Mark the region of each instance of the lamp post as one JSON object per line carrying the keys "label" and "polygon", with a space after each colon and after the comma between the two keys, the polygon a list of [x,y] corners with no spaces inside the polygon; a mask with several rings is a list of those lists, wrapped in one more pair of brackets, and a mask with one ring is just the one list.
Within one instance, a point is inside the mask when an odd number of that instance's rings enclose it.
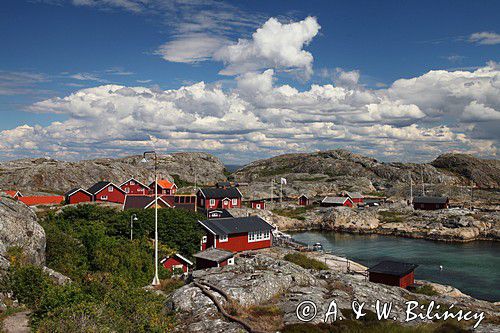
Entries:
{"label": "lamp post", "polygon": [[136,214],[132,214],[131,216],[130,225],[130,240],[133,240],[133,221],[138,221],[137,215]]}
{"label": "lamp post", "polygon": [[154,160],[155,190],[155,247],[155,275],[152,282],[152,285],[155,286],[159,285],[160,283],[158,275],[158,204],[157,206],[158,200],[158,195],[157,188],[158,190],[157,179],[157,155],[155,151],[148,151],[143,153],[143,157],[142,162],[147,163],[148,161],[146,157],[148,155],[152,155]]}

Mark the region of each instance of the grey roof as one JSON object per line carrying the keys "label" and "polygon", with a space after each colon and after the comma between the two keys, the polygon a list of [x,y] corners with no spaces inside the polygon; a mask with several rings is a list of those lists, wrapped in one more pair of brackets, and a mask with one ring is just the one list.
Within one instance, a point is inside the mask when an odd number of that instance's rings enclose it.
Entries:
{"label": "grey roof", "polygon": [[96,183],[86,190],[90,193],[93,194],[95,194],[110,184],[112,183],[108,181],[100,181]]}
{"label": "grey roof", "polygon": [[[143,209],[147,207],[148,205],[153,204],[155,200],[155,196],[141,195],[127,195],[125,199],[125,200],[123,208],[124,210],[136,208]],[[163,202],[168,206],[170,206],[162,197],[158,197],[158,201],[162,201]]]}
{"label": "grey roof", "polygon": [[340,204],[343,204],[347,199],[348,201],[348,197],[325,197],[322,201],[322,203]]}
{"label": "grey roof", "polygon": [[421,203],[440,204],[444,204],[448,202],[448,197],[441,197],[421,196],[417,196],[419,197],[414,197],[413,202],[414,203]]}
{"label": "grey roof", "polygon": [[230,187],[228,188],[201,188],[200,190],[207,199],[214,199],[235,198],[241,198],[242,196],[241,192],[236,188],[234,187]]}
{"label": "grey roof", "polygon": [[247,216],[249,217],[229,218],[223,218],[200,221],[200,224],[211,231],[217,235],[227,235],[239,233],[243,233],[257,231],[263,231],[272,230],[275,228],[261,218],[257,216]]}
{"label": "grey roof", "polygon": [[214,212],[218,212],[220,213],[220,217],[218,218],[232,218],[233,216],[228,210],[224,209],[213,209],[215,210],[211,210],[207,211],[207,217],[214,213]]}
{"label": "grey roof", "polygon": [[345,193],[348,197],[353,198],[364,198],[364,196],[359,192],[351,192],[345,191]]}
{"label": "grey roof", "polygon": [[414,264],[401,262],[391,261],[383,261],[378,264],[368,269],[368,272],[384,274],[396,276],[401,277],[406,275],[414,270],[419,265]]}
{"label": "grey roof", "polygon": [[233,253],[229,251],[224,250],[211,247],[205,250],[195,254],[193,256],[198,259],[202,259],[219,263],[233,257]]}

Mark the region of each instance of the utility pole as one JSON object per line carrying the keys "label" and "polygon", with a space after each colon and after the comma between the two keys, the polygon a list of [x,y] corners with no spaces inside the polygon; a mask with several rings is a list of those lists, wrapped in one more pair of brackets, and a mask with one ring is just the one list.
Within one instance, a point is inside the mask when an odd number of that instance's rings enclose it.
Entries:
{"label": "utility pole", "polygon": [[280,205],[282,205],[282,200],[283,186],[283,182],[281,179],[280,184]]}
{"label": "utility pole", "polygon": [[274,179],[272,179],[271,182],[271,191],[270,196],[271,200],[271,204],[273,203],[273,199],[274,185]]}
{"label": "utility pole", "polygon": [[423,173],[423,169],[422,167],[421,173],[422,189],[422,196],[425,196],[425,186]]}

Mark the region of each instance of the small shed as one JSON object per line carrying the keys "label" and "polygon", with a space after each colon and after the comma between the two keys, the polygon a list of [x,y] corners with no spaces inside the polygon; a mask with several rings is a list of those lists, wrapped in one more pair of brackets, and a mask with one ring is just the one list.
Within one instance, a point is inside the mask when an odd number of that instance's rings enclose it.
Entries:
{"label": "small shed", "polygon": [[306,206],[310,204],[310,201],[308,197],[304,194],[302,194],[302,195],[298,197],[298,205],[301,206]]}
{"label": "small shed", "polygon": [[194,256],[196,260],[196,269],[202,269],[214,267],[220,267],[228,265],[234,265],[234,256],[232,252],[225,250],[211,247],[205,250],[195,254]]}
{"label": "small shed", "polygon": [[173,256],[162,259],[160,262],[164,268],[172,271],[172,273],[174,269],[182,269],[182,270],[184,274],[188,274],[189,272],[189,267],[193,267],[193,263],[189,260],[183,256],[179,254],[178,254],[173,255]]}
{"label": "small shed", "polygon": [[414,270],[419,266],[415,264],[401,262],[391,261],[383,261],[378,264],[368,269],[369,275],[369,281],[388,285],[393,286],[398,286],[402,288],[406,288],[414,283]]}
{"label": "small shed", "polygon": [[320,205],[323,207],[335,207],[342,206],[353,207],[354,205],[353,201],[348,197],[326,197],[321,201]]}
{"label": "small shed", "polygon": [[262,200],[254,200],[250,201],[251,208],[254,209],[265,210],[266,208],[266,204],[265,200],[261,199]]}
{"label": "small shed", "polygon": [[345,197],[349,197],[352,201],[354,203],[358,204],[363,203],[364,199],[364,197],[361,192],[356,192],[342,191],[340,196]]}
{"label": "small shed", "polygon": [[65,202],[68,204],[76,204],[84,202],[92,202],[93,198],[93,195],[89,192],[85,190],[82,188],[75,188],[65,193]]}
{"label": "small shed", "polygon": [[449,198],[447,197],[422,196],[421,196],[418,196],[413,199],[413,203],[414,209],[426,210],[430,210],[447,209],[449,204]]}

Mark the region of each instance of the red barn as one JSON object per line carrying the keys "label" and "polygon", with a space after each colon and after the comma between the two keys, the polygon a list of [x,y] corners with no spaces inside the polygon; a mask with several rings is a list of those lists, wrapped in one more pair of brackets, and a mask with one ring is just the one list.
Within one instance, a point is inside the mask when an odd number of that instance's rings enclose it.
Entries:
{"label": "red barn", "polygon": [[130,179],[126,181],[119,185],[120,188],[128,195],[128,194],[135,195],[145,195],[149,194],[149,187],[140,182],[133,178],[130,178]]}
{"label": "red barn", "polygon": [[89,192],[81,188],[75,188],[65,193],[65,200],[66,204],[76,204],[84,202],[92,202],[93,198],[93,195]]}
{"label": "red barn", "polygon": [[368,269],[369,275],[369,281],[388,285],[393,286],[398,286],[402,288],[406,288],[414,283],[414,270],[418,265],[409,263],[405,263],[392,261],[383,261],[378,264]]}
{"label": "red barn", "polygon": [[254,200],[250,201],[251,208],[254,209],[265,210],[266,208],[266,202],[263,200]]}
{"label": "red barn", "polygon": [[364,196],[359,192],[353,192],[343,191],[340,196],[345,197],[349,197],[352,201],[352,202],[356,204],[363,203],[364,199]]}
{"label": "red barn", "polygon": [[19,197],[18,200],[24,203],[29,206],[46,205],[58,205],[64,202],[64,196],[22,196],[24,197]]}
{"label": "red barn", "polygon": [[326,197],[321,201],[320,206],[325,207],[336,207],[341,206],[352,207],[355,205],[349,197]]}
{"label": "red barn", "polygon": [[[157,185],[158,191],[158,195],[173,195],[176,193],[177,189],[177,185],[176,185],[168,180],[164,179],[162,180],[158,180],[158,187]],[[154,194],[155,192],[155,183],[154,181],[148,186],[150,190],[150,194]]]}
{"label": "red barn", "polygon": [[179,254],[178,254],[173,255],[173,256],[165,258],[162,260],[160,262],[164,268],[172,271],[173,273],[174,269],[181,269],[185,275],[189,273],[189,267],[193,267],[193,263],[191,261]]}
{"label": "red barn", "polygon": [[203,269],[215,267],[222,267],[228,265],[234,265],[234,256],[232,252],[220,249],[213,248],[209,248],[194,255],[196,262],[196,269]]}
{"label": "red barn", "polygon": [[9,196],[15,199],[19,199],[17,198],[24,196],[21,193],[21,192],[14,190],[6,190],[2,192]]}
{"label": "red barn", "polygon": [[298,205],[302,206],[306,206],[310,204],[309,199],[306,195],[302,194],[302,195],[298,197]]}
{"label": "red barn", "polygon": [[197,193],[197,206],[206,210],[220,209],[239,208],[241,207],[242,195],[238,188],[234,187],[230,187],[228,188],[201,188]]}
{"label": "red barn", "polygon": [[234,252],[253,250],[272,247],[272,230],[275,228],[258,216],[249,216],[247,217],[211,219],[203,221],[199,221],[200,225],[205,229],[206,235],[202,240],[201,249],[204,250],[213,247],[219,249],[223,249]]}
{"label": "red barn", "polygon": [[125,200],[126,194],[121,188],[114,184],[110,182],[106,181],[100,181],[86,190],[93,195],[93,201],[98,201],[118,203],[123,204]]}

